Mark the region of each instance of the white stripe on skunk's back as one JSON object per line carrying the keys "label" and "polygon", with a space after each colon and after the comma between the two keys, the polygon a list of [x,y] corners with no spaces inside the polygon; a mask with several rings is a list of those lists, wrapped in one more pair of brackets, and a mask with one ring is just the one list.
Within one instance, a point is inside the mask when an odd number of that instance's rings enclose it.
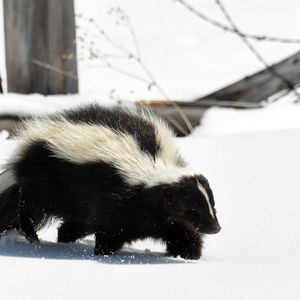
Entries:
{"label": "white stripe on skunk's back", "polygon": [[136,114],[142,117],[153,125],[155,129],[155,133],[157,141],[157,142],[160,146],[161,150],[160,156],[165,163],[169,163],[175,165],[178,163],[178,155],[176,146],[174,140],[175,136],[173,132],[165,121],[152,113],[151,111],[147,110],[142,110],[141,112]]}
{"label": "white stripe on skunk's back", "polygon": [[[176,166],[177,161],[176,154],[176,148],[171,148],[162,141],[162,149],[155,161],[151,156],[141,150],[137,142],[132,136],[98,124],[75,124],[63,119],[56,121],[48,119],[30,121],[21,133],[24,143],[20,151],[25,151],[27,145],[40,140],[48,142],[50,148],[55,154],[55,156],[71,162],[80,164],[84,163],[102,161],[114,165],[120,172],[126,181],[130,184],[138,184],[143,183],[149,186],[155,185],[158,183],[170,183],[176,181],[181,177],[185,175],[195,175],[189,169]],[[164,134],[161,130],[160,134]],[[167,155],[171,153],[171,157]],[[173,142],[169,145],[174,145]]]}

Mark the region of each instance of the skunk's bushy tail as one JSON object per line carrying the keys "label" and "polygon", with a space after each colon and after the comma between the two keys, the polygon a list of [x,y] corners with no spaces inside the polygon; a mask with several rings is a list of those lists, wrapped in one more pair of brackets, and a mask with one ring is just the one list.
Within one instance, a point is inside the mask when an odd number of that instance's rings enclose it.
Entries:
{"label": "skunk's bushy tail", "polygon": [[0,233],[8,229],[17,228],[18,224],[18,206],[19,190],[19,186],[16,182],[15,178],[11,170],[6,170],[4,173],[0,174]]}

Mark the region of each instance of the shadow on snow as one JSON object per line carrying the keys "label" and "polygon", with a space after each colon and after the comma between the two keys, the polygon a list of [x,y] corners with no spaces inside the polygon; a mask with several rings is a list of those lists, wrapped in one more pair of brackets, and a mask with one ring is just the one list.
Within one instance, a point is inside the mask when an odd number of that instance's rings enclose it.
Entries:
{"label": "shadow on snow", "polygon": [[95,256],[93,253],[94,249],[94,242],[90,240],[84,240],[83,243],[70,243],[72,244],[55,243],[43,241],[39,244],[31,244],[24,240],[6,240],[5,237],[0,238],[0,254],[1,256],[34,258],[64,260],[84,260],[93,261],[106,264],[126,265],[149,264],[176,264],[187,263],[189,262],[179,259],[167,257],[166,258],[165,253],[145,251],[129,248],[125,248],[119,251],[114,255]]}

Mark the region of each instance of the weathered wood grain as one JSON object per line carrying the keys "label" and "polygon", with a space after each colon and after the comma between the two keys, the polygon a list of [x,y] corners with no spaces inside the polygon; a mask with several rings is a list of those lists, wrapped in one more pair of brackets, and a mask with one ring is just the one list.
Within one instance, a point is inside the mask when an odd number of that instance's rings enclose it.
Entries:
{"label": "weathered wood grain", "polygon": [[[7,76],[7,86],[9,92],[23,93],[59,94],[74,93],[78,92],[78,81],[73,77],[77,77],[74,5],[73,0],[4,0],[4,13],[6,56]],[[43,63],[55,66],[55,68],[68,72],[75,76],[67,76],[37,64],[33,61],[39,61]]]}
{"label": "weathered wood grain", "polygon": [[2,79],[0,75],[0,93],[3,93],[2,83]]}

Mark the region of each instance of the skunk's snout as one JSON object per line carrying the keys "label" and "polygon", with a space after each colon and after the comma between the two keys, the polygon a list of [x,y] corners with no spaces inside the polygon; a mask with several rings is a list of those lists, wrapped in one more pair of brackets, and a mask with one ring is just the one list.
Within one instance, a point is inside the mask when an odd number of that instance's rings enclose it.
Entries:
{"label": "skunk's snout", "polygon": [[216,233],[220,232],[221,228],[220,224],[217,222],[216,222],[213,227],[212,229],[212,233],[216,234]]}

